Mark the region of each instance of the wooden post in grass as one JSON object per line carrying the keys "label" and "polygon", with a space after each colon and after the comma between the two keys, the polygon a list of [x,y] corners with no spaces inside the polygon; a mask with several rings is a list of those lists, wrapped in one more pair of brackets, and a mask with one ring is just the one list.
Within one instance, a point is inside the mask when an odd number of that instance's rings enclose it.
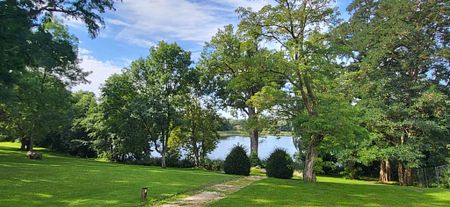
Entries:
{"label": "wooden post in grass", "polygon": [[148,187],[143,187],[141,190],[141,202],[146,202],[147,200],[148,191]]}

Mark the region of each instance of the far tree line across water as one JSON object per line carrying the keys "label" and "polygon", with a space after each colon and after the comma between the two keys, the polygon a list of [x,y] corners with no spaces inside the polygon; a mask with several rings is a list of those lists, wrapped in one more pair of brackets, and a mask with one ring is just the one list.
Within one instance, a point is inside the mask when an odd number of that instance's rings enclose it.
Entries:
{"label": "far tree line across water", "polygon": [[257,11],[245,7],[236,10],[241,22],[236,26],[225,25],[206,43],[198,61],[194,65],[190,51],[185,50],[176,43],[161,42],[150,48],[148,56],[135,60],[119,74],[111,75],[102,87],[100,98],[89,92],[70,92],[70,86],[85,82],[89,73],[79,67],[77,40],[68,30],[61,18],[69,17],[83,20],[92,37],[96,36],[103,23],[102,13],[114,9],[114,1],[52,1],[44,2],[7,0],[0,2],[0,25],[5,28],[0,30],[2,52],[0,58],[0,140],[20,140],[23,150],[32,151],[35,145],[84,157],[100,157],[119,162],[147,160],[153,150],[160,153],[162,167],[182,149],[188,152],[188,160],[198,167],[205,165],[208,153],[215,149],[220,138],[218,131],[227,127],[227,121],[219,115],[218,110],[228,109],[244,117],[239,129],[249,135],[250,157],[257,157],[259,138],[263,131],[277,134],[285,130],[292,134],[302,166],[304,180],[314,182],[321,163],[330,155],[339,162],[350,177],[355,177],[358,167],[378,165],[380,182],[390,182],[395,176],[401,185],[412,185],[413,179],[412,168],[439,166],[449,163],[450,123],[449,12],[449,1],[411,1],[407,0],[353,1],[348,7],[349,19],[343,21],[329,0],[280,0]]}

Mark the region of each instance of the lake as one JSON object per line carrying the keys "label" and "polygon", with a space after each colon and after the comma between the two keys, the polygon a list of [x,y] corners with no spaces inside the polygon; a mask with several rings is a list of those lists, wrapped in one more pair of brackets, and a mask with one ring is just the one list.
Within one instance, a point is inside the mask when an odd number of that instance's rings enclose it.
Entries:
{"label": "lake", "polygon": [[[259,139],[259,159],[265,159],[277,148],[282,148],[286,150],[291,156],[297,151],[293,143],[292,137],[288,136],[261,136]],[[208,155],[208,158],[213,159],[217,159],[224,160],[228,154],[235,145],[239,144],[245,147],[249,153],[250,149],[250,141],[249,137],[239,136],[230,136],[219,141],[216,149]]]}
{"label": "lake", "polygon": [[[258,151],[260,159],[264,159],[268,158],[271,153],[277,148],[281,148],[286,150],[292,157],[296,151],[293,141],[291,136],[272,136],[261,136],[259,139],[259,147]],[[243,146],[247,151],[249,155],[250,151],[250,138],[247,136],[230,136],[220,140],[215,150],[208,154],[208,158],[213,160],[215,159],[224,160],[234,146],[238,144]],[[151,156],[160,157],[161,155],[155,151],[151,152]],[[186,151],[182,149],[181,152],[182,156],[186,156]]]}

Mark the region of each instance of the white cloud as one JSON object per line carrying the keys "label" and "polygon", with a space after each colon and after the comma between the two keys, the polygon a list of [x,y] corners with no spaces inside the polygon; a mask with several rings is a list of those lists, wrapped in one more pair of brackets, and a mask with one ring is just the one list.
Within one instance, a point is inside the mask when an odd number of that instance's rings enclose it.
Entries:
{"label": "white cloud", "polygon": [[117,11],[112,14],[114,17],[106,20],[107,24],[116,27],[116,39],[134,45],[142,46],[147,48],[159,40],[174,41],[191,41],[197,44],[201,44],[209,39],[216,33],[218,29],[228,24],[237,22],[237,16],[234,11],[238,6],[251,7],[256,10],[267,4],[269,0],[255,0],[251,1],[241,0],[219,0],[201,1],[179,0],[124,0],[124,2],[117,4]]}
{"label": "white cloud", "polygon": [[78,85],[72,88],[72,91],[76,91],[81,90],[90,91],[95,93],[98,98],[101,95],[100,88],[107,78],[113,74],[120,73],[122,68],[109,61],[102,61],[98,60],[91,55],[91,51],[83,48],[79,48],[79,55],[82,60],[79,66],[85,70],[83,71],[93,71],[87,78],[91,83],[83,84]]}
{"label": "white cloud", "polygon": [[[234,9],[241,7],[251,7],[256,11],[272,0],[213,0],[203,1],[181,0],[125,0],[121,3],[116,3],[117,10],[109,15],[105,19],[106,27],[100,34],[100,38],[112,38],[117,42],[148,48],[152,46],[157,42],[161,40],[170,41],[187,41],[198,46],[209,40],[216,33],[218,29],[228,24],[236,24],[238,19]],[[121,66],[128,65],[132,61],[119,58],[120,64],[110,61],[102,61],[96,58],[93,52],[79,47],[79,55],[82,60],[80,66],[86,71],[92,71],[88,78],[92,82],[89,84],[83,84],[73,87],[73,90],[85,90],[94,92],[98,97],[100,94],[100,87],[110,75],[121,72]],[[70,19],[66,23],[71,27],[79,29],[84,25],[80,20]],[[198,58],[200,50],[194,52],[193,56]]]}
{"label": "white cloud", "polygon": [[144,38],[140,38],[133,35],[128,34],[125,32],[121,32],[117,34],[115,38],[116,39],[120,41],[125,41],[129,44],[141,47],[148,48],[149,48],[155,45],[155,43]]}

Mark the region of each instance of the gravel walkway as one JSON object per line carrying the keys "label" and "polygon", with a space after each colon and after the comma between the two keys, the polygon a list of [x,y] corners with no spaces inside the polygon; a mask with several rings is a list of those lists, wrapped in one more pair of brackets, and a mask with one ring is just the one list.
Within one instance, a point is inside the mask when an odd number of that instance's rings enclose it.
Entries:
{"label": "gravel walkway", "polygon": [[194,195],[185,198],[160,205],[162,207],[176,207],[183,206],[187,207],[194,206],[203,206],[209,203],[219,200],[223,198],[227,195],[237,191],[249,185],[254,182],[266,178],[262,176],[248,176],[239,179],[226,182],[214,185],[209,187]]}

